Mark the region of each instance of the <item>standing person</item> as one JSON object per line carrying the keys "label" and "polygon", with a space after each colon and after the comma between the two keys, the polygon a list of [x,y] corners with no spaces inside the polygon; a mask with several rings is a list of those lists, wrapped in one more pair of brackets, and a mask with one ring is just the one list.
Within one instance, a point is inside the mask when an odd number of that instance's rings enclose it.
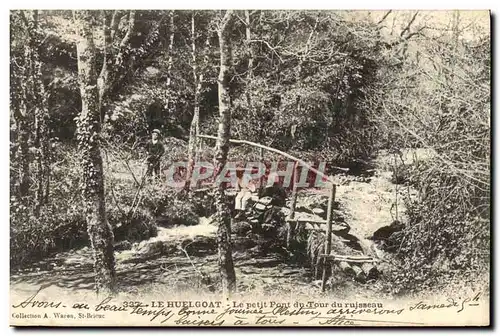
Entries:
{"label": "standing person", "polygon": [[165,151],[164,147],[160,140],[161,134],[157,128],[152,131],[152,137],[151,141],[148,145],[147,149],[148,151],[148,155],[147,160],[148,166],[146,176],[152,176],[155,178],[160,175],[160,164],[161,158]]}

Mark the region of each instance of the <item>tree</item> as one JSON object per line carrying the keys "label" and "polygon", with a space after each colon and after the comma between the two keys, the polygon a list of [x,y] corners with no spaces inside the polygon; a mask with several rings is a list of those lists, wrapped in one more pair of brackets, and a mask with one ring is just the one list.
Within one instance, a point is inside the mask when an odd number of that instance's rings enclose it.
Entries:
{"label": "tree", "polygon": [[[229,37],[229,24],[233,15],[233,11],[227,10],[218,27],[218,33],[220,56],[220,67],[218,80],[219,102],[219,113],[218,136],[215,149],[214,166],[216,176],[222,172],[226,164],[228,154],[230,133],[231,111],[231,98],[229,94],[229,77],[231,57],[231,43]],[[215,202],[216,210],[215,221],[218,226],[217,234],[218,250],[218,260],[221,276],[223,292],[226,298],[235,290],[236,280],[232,256],[231,235],[231,219],[230,212],[224,191],[225,187],[222,183],[218,183],[215,192]]]}
{"label": "tree", "polygon": [[113,244],[114,238],[112,229],[106,218],[103,172],[103,164],[100,149],[100,133],[101,129],[99,93],[96,65],[96,49],[94,41],[94,32],[97,28],[97,20],[94,12],[82,10],[74,12],[74,17],[78,32],[77,42],[78,76],[82,101],[82,111],[77,121],[78,131],[77,137],[79,149],[82,154],[83,178],[83,189],[87,227],[94,256],[94,265],[96,288],[97,293],[112,294],[116,291],[116,285],[115,262]]}
{"label": "tree", "polygon": [[[45,89],[42,77],[42,62],[40,58],[42,42],[44,35],[39,25],[39,15],[37,10],[25,10],[12,13],[12,36],[20,35],[22,41],[27,42],[21,44],[13,42],[11,46],[11,55],[12,59],[11,66],[11,98],[13,113],[17,136],[15,159],[18,165],[18,175],[19,197],[28,196],[31,180],[35,186],[34,205],[33,212],[35,216],[39,216],[41,206],[48,201],[50,169],[49,154],[49,142],[47,122],[48,116],[48,109]],[[30,161],[34,163],[34,167],[30,168]],[[30,151],[32,155],[33,160],[30,159]]]}
{"label": "tree", "polygon": [[167,71],[166,88],[167,94],[166,108],[170,111],[171,109],[170,99],[171,91],[172,76],[173,56],[174,37],[175,33],[175,23],[174,18],[176,13],[172,10],[173,11],[169,11],[169,37],[168,52]]}
{"label": "tree", "polygon": [[[15,127],[15,135],[13,151],[13,156],[17,165],[17,180],[15,181],[17,188],[17,194],[22,198],[28,195],[30,183],[29,146],[29,142],[31,130],[28,109],[26,102],[26,85],[25,80],[28,76],[27,73],[28,67],[25,55],[28,49],[26,45],[21,47],[11,45],[10,80],[10,98],[13,120]],[[23,33],[16,31],[21,25],[21,11],[11,13],[11,39],[14,40],[14,36]],[[17,53],[17,49],[23,50]]]}
{"label": "tree", "polygon": [[[110,93],[120,81],[127,71],[127,61],[131,53],[130,39],[134,33],[135,25],[135,11],[131,10],[128,15],[128,20],[127,31],[119,43],[118,47],[114,47],[115,38],[117,34],[119,19],[118,15],[120,11],[116,10],[111,14],[105,11],[102,16],[104,36],[104,58],[103,63],[98,80],[98,94],[101,120],[105,118]],[[112,52],[116,49],[116,53]]]}
{"label": "tree", "polygon": [[207,38],[205,43],[204,60],[201,69],[199,69],[197,57],[196,39],[197,35],[195,28],[195,18],[196,12],[193,11],[191,18],[191,39],[192,43],[191,48],[192,64],[192,68],[194,83],[194,93],[193,116],[190,127],[188,149],[188,161],[185,190],[189,190],[190,186],[190,181],[192,176],[195,163],[195,152],[198,140],[197,137],[199,133],[200,104],[202,89],[204,82],[204,72],[208,64],[209,59],[210,39],[210,33],[207,34]]}
{"label": "tree", "polygon": [[[38,10],[27,10],[13,13],[12,18],[13,22],[12,35],[22,34],[23,40],[28,43],[12,45],[11,55],[12,59],[11,66],[11,98],[14,120],[16,124],[17,138],[16,145],[16,159],[19,168],[18,176],[19,196],[28,196],[31,178],[36,186],[34,199],[35,203],[34,212],[35,216],[39,215],[42,204],[47,202],[48,195],[50,168],[48,157],[48,134],[47,123],[48,111],[44,85],[42,78],[42,63],[40,59],[40,51],[43,35],[39,27]],[[34,157],[34,171],[30,173],[30,147]]]}
{"label": "tree", "polygon": [[34,132],[35,166],[37,167],[36,182],[35,207],[34,211],[35,215],[39,215],[41,206],[48,201],[50,174],[49,151],[49,141],[47,124],[48,114],[48,109],[46,96],[46,92],[42,78],[42,64],[40,58],[40,48],[42,44],[41,40],[43,36],[39,29],[38,10],[32,11],[23,11],[22,14],[27,26],[28,40],[26,47],[26,61],[28,80],[26,83],[26,90],[28,93],[29,100],[28,104],[34,109]]}
{"label": "tree", "polygon": [[254,65],[255,53],[253,49],[251,41],[252,41],[252,32],[251,28],[250,11],[245,9],[245,24],[246,40],[245,40],[248,56],[248,65],[245,92],[247,103],[248,108],[250,113],[254,113],[252,106],[252,99],[250,87],[250,84],[253,78],[253,69]]}

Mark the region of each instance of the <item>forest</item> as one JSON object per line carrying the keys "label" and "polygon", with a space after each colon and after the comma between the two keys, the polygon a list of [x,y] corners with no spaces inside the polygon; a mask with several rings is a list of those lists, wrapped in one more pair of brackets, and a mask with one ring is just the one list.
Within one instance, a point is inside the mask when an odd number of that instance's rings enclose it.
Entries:
{"label": "forest", "polygon": [[[489,286],[490,259],[491,49],[489,12],[466,11],[433,12],[419,11],[233,10],[15,10],[10,12],[10,238],[11,286],[29,282],[58,281],[68,288],[81,288],[112,295],[150,284],[175,290],[221,291],[226,295],[257,290],[276,293],[287,289],[272,280],[258,286],[259,277],[288,277],[294,281],[287,290],[321,292],[315,285],[324,270],[328,293],[373,291],[392,296],[474,286]],[[323,161],[325,177],[331,178],[334,196],[328,201],[329,191],[312,187],[296,188],[284,188],[283,207],[290,207],[295,228],[281,211],[281,206],[266,207],[263,216],[242,220],[234,216],[233,199],[226,184],[172,187],[164,175],[178,162],[188,163],[177,174],[189,181],[198,162],[209,162],[218,174],[231,162],[263,161],[286,163],[281,151],[317,169]],[[354,256],[331,266],[321,257],[326,245],[335,253],[377,258],[377,276],[359,277],[364,269],[350,264]],[[147,169],[148,147],[155,131],[164,149],[156,177]],[[314,220],[299,225],[300,212],[315,215],[322,224],[314,230]],[[333,222],[333,237],[324,224]],[[261,144],[260,151],[244,144]],[[252,262],[252,273],[244,268]]]}

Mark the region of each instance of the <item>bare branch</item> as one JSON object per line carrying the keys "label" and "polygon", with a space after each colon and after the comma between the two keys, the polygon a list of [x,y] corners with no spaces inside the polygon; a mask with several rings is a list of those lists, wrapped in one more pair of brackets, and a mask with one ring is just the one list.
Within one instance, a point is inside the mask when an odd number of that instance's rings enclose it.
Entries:
{"label": "bare branch", "polygon": [[221,21],[219,27],[219,32],[221,32],[225,31],[226,27],[232,16],[234,11],[232,10],[227,10],[224,15],[224,16]]}
{"label": "bare branch", "polygon": [[115,10],[112,15],[110,26],[110,34],[111,40],[114,40],[118,27],[119,21],[117,18],[118,14],[119,14],[119,10]]}
{"label": "bare branch", "polygon": [[414,22],[416,18],[419,13],[419,11],[416,11],[412,18],[410,20],[407,25],[400,34],[400,37],[403,37],[404,34],[410,30],[411,26]]}
{"label": "bare branch", "polygon": [[234,14],[236,18],[246,26],[247,26],[246,21],[241,18],[236,12],[235,14]]}
{"label": "bare branch", "polygon": [[283,60],[276,50],[282,47],[278,46],[274,47],[270,45],[267,41],[263,40],[250,40],[247,42],[252,43],[258,42],[260,43],[264,43],[269,49],[275,53],[275,54],[279,59],[282,64],[283,62]]}
{"label": "bare branch", "polygon": [[392,10],[388,10],[390,11],[387,11],[384,15],[377,23],[377,25],[381,25],[385,20],[392,12]]}
{"label": "bare branch", "polygon": [[319,14],[318,14],[314,25],[312,28],[305,46],[303,50],[303,53],[304,57],[307,53],[308,54],[312,38],[314,34],[315,33],[319,23]]}
{"label": "bare branch", "polygon": [[126,47],[130,40],[135,24],[135,11],[131,10],[129,14],[129,18],[128,27],[127,31],[120,44],[120,53],[117,57],[117,62],[120,58],[120,54],[123,53],[123,49]]}

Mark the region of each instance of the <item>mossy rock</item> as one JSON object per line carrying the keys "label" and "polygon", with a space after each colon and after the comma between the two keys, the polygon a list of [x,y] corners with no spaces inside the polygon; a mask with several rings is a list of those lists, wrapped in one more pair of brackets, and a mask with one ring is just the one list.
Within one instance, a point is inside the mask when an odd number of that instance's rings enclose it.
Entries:
{"label": "mossy rock", "polygon": [[247,236],[248,233],[252,231],[252,224],[246,221],[239,221],[232,224],[232,233],[233,233],[238,236]]}

